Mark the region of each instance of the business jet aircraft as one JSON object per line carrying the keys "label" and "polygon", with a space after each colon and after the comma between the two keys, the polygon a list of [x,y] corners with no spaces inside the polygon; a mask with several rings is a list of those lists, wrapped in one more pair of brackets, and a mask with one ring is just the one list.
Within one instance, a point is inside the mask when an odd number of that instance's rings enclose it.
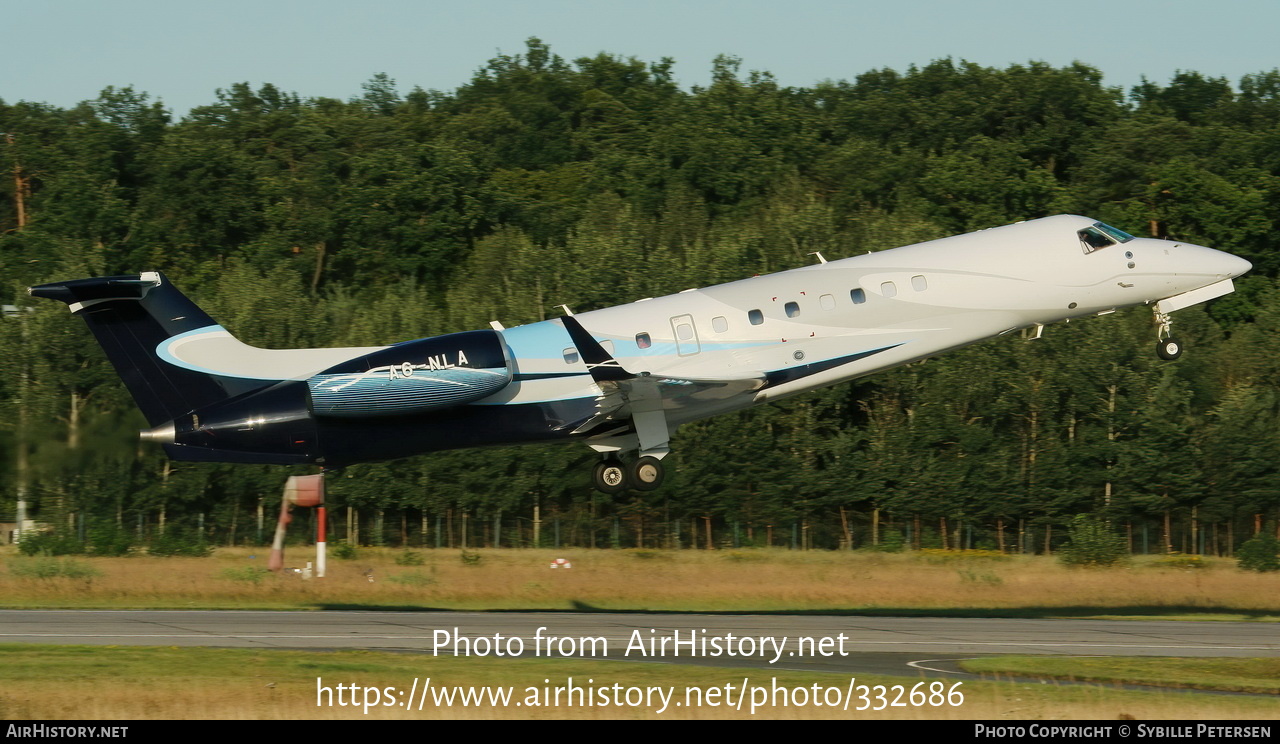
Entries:
{"label": "business jet aircraft", "polygon": [[[378,347],[269,350],[243,345],[156,272],[61,282],[30,287],[29,294],[63,301],[87,322],[152,427],[141,438],[160,443],[175,460],[289,464],[312,463],[331,468],[446,449],[534,442],[579,441],[603,455],[593,474],[596,487],[611,494],[629,487],[647,491],[660,485],[671,432],[684,423],[849,380],[1027,327],[1038,337],[1046,324],[1145,304],[1154,306],[1158,355],[1175,360],[1183,350],[1170,335],[1170,312],[1232,292],[1232,280],[1252,267],[1237,256],[1189,243],[1139,238],[1087,217],[1060,215],[877,252],[814,265],[580,314],[514,327],[456,333]],[[628,466],[618,454],[637,453]]]}

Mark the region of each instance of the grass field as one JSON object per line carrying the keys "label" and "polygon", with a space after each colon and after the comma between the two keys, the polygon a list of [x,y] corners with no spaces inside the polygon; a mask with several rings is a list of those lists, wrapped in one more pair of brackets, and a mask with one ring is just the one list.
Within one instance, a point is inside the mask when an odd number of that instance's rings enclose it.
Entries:
{"label": "grass field", "polygon": [[[915,706],[905,694],[894,707],[893,685],[907,690],[924,681],[923,692],[933,680],[905,677],[856,677],[855,684],[872,688],[865,702],[856,691],[847,710],[840,706],[805,704],[782,705],[783,698],[755,697],[763,704],[752,714],[749,696],[741,711],[708,694],[710,690],[742,685],[745,673],[749,685],[786,688],[845,689],[851,678],[842,675],[759,670],[736,670],[672,665],[537,659],[475,659],[359,651],[324,652],[224,649],[134,648],[0,645],[0,720],[107,719],[470,719],[517,718],[684,719],[776,718],[1055,720],[1074,719],[1203,719],[1236,720],[1280,719],[1280,699],[1257,697],[1226,697],[1192,693],[1118,691],[1085,686],[964,682],[956,690],[964,696],[954,706],[939,695],[932,706],[923,694]],[[379,701],[394,699],[380,692],[391,686],[404,693],[431,680],[433,689],[455,685],[512,686],[513,695],[508,705],[436,705],[429,697],[422,710],[376,705],[368,709],[338,706],[337,695],[317,697],[317,677],[330,689],[339,684],[379,688]],[[571,676],[578,685],[676,688],[672,703],[659,713],[658,698],[635,706],[544,704],[530,705],[528,694],[566,683]],[[881,702],[875,684],[890,689]],[[685,698],[687,686],[703,691]],[[949,691],[955,681],[947,680],[941,684]],[[702,704],[673,705],[688,699]]]}
{"label": "grass field", "polygon": [[[28,558],[0,551],[0,608],[204,608],[277,609],[381,608],[836,612],[1034,617],[1156,617],[1280,621],[1280,575],[1242,572],[1228,559],[1205,559],[1200,567],[1184,568],[1149,557],[1115,569],[1071,569],[1046,556],[1005,556],[936,551],[904,553],[762,550],[674,551],[636,550],[480,550],[466,561],[458,550],[419,550],[406,557],[404,551],[364,549],[353,560],[330,560],[328,578],[306,581],[293,574],[276,575],[265,572],[266,552],[223,548],[208,558],[121,557]],[[291,550],[289,565],[300,565],[312,557],[305,549]],[[572,569],[549,569],[557,556],[571,560]]]}
{"label": "grass field", "polygon": [[[1197,566],[1151,558],[1106,570],[1067,569],[1051,558],[934,551],[890,553],[765,550],[704,551],[570,550],[405,551],[364,549],[352,560],[331,559],[329,576],[322,580],[267,573],[265,551],[221,548],[210,558],[28,558],[0,549],[0,608],[465,609],[635,610],[1039,617],[1142,617],[1280,621],[1280,575],[1240,572],[1231,561],[1207,559]],[[369,709],[316,705],[317,676],[332,684],[404,689],[430,676],[434,685],[509,685],[518,693],[588,679],[603,685],[697,688],[699,697],[749,678],[751,685],[840,688],[851,682],[843,675],[576,660],[451,658],[369,652],[298,652],[228,649],[0,646],[0,719],[602,718],[851,718],[1032,720],[1037,719],[1280,719],[1280,700],[1263,697],[1227,697],[1188,692],[1126,691],[1091,686],[965,681],[963,705],[889,706],[876,712],[881,702],[853,700],[849,711],[814,705],[764,705],[754,713],[705,704],[677,708],[549,705],[428,705],[422,711],[382,706]],[[1096,660],[1038,657],[998,661],[986,671],[1009,675],[1230,686],[1279,676],[1272,660],[1213,660],[1218,666],[1190,668],[1206,660]],[[857,677],[857,685],[911,688],[923,681],[919,678]],[[299,566],[312,556],[295,548],[288,563]],[[572,569],[549,569],[553,559],[569,558]]]}
{"label": "grass field", "polygon": [[1006,656],[966,660],[960,665],[967,671],[991,675],[1049,678],[1073,681],[1112,682],[1207,690],[1218,690],[1273,694],[1280,694],[1280,658],[1157,658],[1030,656]]}

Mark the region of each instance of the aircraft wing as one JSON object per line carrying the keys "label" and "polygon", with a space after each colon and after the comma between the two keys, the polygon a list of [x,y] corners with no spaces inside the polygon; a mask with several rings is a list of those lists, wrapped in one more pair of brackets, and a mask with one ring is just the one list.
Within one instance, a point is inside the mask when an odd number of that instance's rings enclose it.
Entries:
{"label": "aircraft wing", "polygon": [[[769,382],[764,375],[735,378],[695,378],[675,377],[627,370],[587,332],[573,316],[564,316],[561,320],[602,394],[596,399],[597,409],[594,415],[583,421],[575,423],[574,434],[587,433],[611,421],[621,423],[631,419],[641,440],[642,450],[665,445],[668,436],[664,411],[727,399],[763,388]],[[646,439],[651,446],[645,447]]]}
{"label": "aircraft wing", "polygon": [[573,433],[585,433],[608,421],[620,421],[629,418],[638,403],[645,402],[655,410],[669,410],[733,397],[760,389],[766,382],[765,377],[733,379],[694,379],[649,375],[645,375],[626,380],[598,382],[603,394],[596,398],[597,410],[594,416],[575,425]]}

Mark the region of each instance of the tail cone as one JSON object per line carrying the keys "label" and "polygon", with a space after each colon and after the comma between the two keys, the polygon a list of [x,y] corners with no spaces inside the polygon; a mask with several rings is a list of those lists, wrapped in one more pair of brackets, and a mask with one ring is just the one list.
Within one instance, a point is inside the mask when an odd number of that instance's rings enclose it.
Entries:
{"label": "tail cone", "polygon": [[140,440],[164,443],[175,443],[175,426],[173,422],[169,422],[155,427],[149,430],[143,430],[139,432],[139,436]]}

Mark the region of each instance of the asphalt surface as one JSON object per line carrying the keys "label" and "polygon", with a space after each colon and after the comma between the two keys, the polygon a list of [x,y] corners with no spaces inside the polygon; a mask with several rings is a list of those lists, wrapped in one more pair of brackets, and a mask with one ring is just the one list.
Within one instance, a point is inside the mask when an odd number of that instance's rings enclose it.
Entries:
{"label": "asphalt surface", "polygon": [[347,611],[299,612],[243,611],[126,611],[0,610],[0,643],[188,646],[291,649],[360,649],[481,656],[523,650],[522,656],[582,656],[627,661],[868,674],[972,676],[958,672],[956,660],[978,656],[1016,654],[1048,654],[1082,656],[1280,657],[1280,625],[1263,623],[1015,619],[917,618],[822,616],[534,612],[403,612]]}

